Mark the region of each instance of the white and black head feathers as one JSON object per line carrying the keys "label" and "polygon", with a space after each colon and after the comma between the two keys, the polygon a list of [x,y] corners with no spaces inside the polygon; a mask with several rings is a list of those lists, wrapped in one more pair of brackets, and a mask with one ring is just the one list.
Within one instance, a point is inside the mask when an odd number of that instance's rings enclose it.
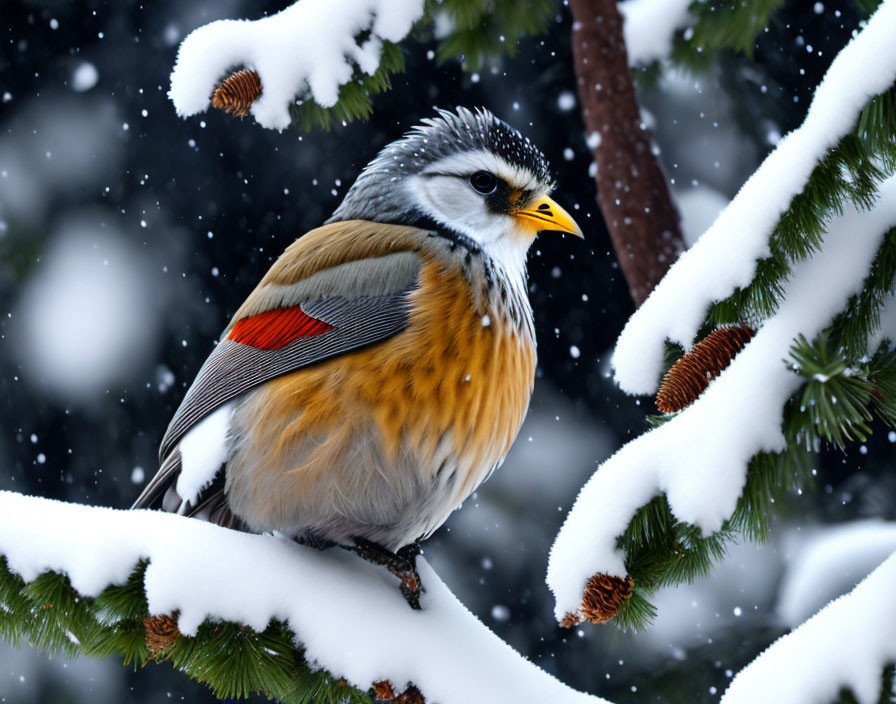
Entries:
{"label": "white and black head feathers", "polygon": [[537,147],[517,130],[484,108],[473,111],[461,107],[455,112],[439,109],[438,116],[424,119],[404,136],[385,147],[363,171],[330,220],[366,219],[384,222],[410,222],[420,209],[413,190],[406,187],[417,176],[429,174],[448,174],[467,179],[478,171],[487,171],[516,189],[532,193],[549,193],[554,186],[548,161]]}

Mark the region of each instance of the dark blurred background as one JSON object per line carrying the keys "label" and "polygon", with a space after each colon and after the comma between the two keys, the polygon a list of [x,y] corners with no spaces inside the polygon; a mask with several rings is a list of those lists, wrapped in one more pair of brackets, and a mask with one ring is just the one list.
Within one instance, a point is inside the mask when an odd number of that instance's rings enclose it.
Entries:
{"label": "dark blurred background", "polygon": [[[166,94],[178,43],[195,27],[218,18],[259,17],[287,4],[244,0],[127,2],[3,1],[0,66],[0,488],[89,504],[127,507],[156,468],[157,445],[173,411],[230,316],[277,256],[293,239],[324,221],[375,152],[437,107],[485,105],[533,139],[550,158],[558,183],[557,199],[574,214],[587,235],[584,243],[545,234],[533,246],[528,266],[539,345],[538,381],[530,415],[506,464],[425,546],[426,557],[470,610],[521,652],[569,684],[619,702],[717,702],[730,676],[791,624],[778,602],[789,564],[832,523],[892,516],[893,481],[885,474],[896,435],[882,432],[850,453],[821,457],[816,488],[794,492],[769,546],[734,546],[729,560],[706,580],[657,595],[660,615],[652,631],[634,636],[606,626],[564,631],[555,624],[544,575],[549,547],[579,488],[604,458],[646,428],[643,415],[655,411],[651,400],[626,398],[611,384],[608,362],[614,340],[633,308],[596,205],[593,169],[575,94],[569,43],[570,18],[562,5],[547,36],[520,41],[518,54],[472,74],[433,61],[434,45],[416,42],[406,45],[407,73],[394,79],[394,91],[376,98],[373,119],[314,133],[272,132],[214,111],[186,121],[177,118]],[[691,241],[698,237],[782,135],[799,124],[821,75],[860,20],[846,3],[790,2],[759,41],[754,61],[728,55],[708,75],[690,76],[667,70],[641,88],[645,121],[653,130]],[[209,692],[166,665],[131,671],[112,661],[61,660],[0,644],[0,702],[213,701]]]}

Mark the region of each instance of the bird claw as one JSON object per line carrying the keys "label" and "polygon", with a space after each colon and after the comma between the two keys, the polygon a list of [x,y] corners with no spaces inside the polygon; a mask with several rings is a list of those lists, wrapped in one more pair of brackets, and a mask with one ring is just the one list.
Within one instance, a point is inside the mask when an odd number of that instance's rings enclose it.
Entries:
{"label": "bird claw", "polygon": [[420,597],[425,590],[415,564],[416,558],[422,551],[419,542],[405,546],[394,553],[378,544],[363,538],[354,538],[355,545],[347,548],[367,561],[384,566],[395,576],[400,580],[400,590],[410,607],[414,610],[421,610]]}
{"label": "bird claw", "polygon": [[400,590],[406,601],[412,610],[422,610],[420,602],[420,597],[423,590],[418,581],[416,588],[409,585],[407,581],[401,581]]}

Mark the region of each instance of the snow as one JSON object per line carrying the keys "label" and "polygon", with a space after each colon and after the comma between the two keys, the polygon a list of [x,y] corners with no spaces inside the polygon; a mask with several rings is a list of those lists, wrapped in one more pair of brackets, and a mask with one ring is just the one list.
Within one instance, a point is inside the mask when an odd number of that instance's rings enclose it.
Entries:
{"label": "snow", "polygon": [[97,83],[99,79],[99,74],[94,64],[85,60],[74,70],[72,78],[72,89],[77,92],[84,92],[94,87]]}
{"label": "snow", "polygon": [[212,482],[227,457],[227,438],[234,409],[233,404],[225,404],[204,418],[189,431],[180,442],[179,446],[181,454],[182,468],[177,480],[176,491],[184,502],[184,509],[187,503],[195,504],[200,492]]}
{"label": "snow", "polygon": [[829,601],[852,589],[859,581],[896,551],[896,524],[869,520],[817,530],[790,561],[781,586],[777,607],[777,612],[786,625],[794,628]]}
{"label": "snow", "polygon": [[[832,221],[820,252],[795,266],[778,312],[765,322],[754,338],[697,401],[671,420],[628,443],[602,465],[583,488],[556,539],[550,556],[547,581],[555,596],[557,619],[578,609],[586,580],[596,573],[625,576],[623,557],[615,548],[616,537],[622,533],[637,509],[662,492],[666,494],[675,517],[711,534],[732,514],[743,487],[750,458],[760,451],[778,452],[785,447],[780,425],[783,406],[800,385],[800,377],[790,372],[784,361],[794,338],[801,333],[811,340],[844,305],[850,295],[859,290],[885,231],[896,222],[896,176],[881,184],[879,202],[872,211],[860,212],[851,206]],[[694,246],[698,249],[707,235]]]}
{"label": "snow", "polygon": [[784,137],[709,229],[692,248],[683,254],[629,321],[618,340],[613,359],[616,381],[628,393],[647,394],[657,389],[666,338],[690,347],[712,301],[723,300],[737,288],[747,286],[753,278],[757,260],[768,255],[768,238],[793,197],[802,190],[818,160],[852,128],[859,113],[870,97],[885,90],[896,80],[896,42],[892,42],[892,27],[896,25],[896,0],[885,0],[860,34],[838,54],[818,88],[802,126]]}
{"label": "snow", "polygon": [[48,569],[68,574],[74,588],[85,596],[96,596],[109,584],[123,584],[139,560],[149,559],[145,582],[150,613],[163,615],[179,610],[178,625],[183,634],[192,635],[206,618],[241,623],[262,631],[273,617],[287,621],[310,661],[366,690],[374,681],[387,679],[399,688],[413,681],[430,701],[446,704],[486,701],[491,703],[533,701],[600,703],[606,700],[573,691],[523,658],[480,623],[454,596],[422,558],[417,562],[425,588],[422,612],[412,611],[401,596],[395,579],[382,569],[342,550],[318,551],[279,537],[242,533],[168,513],[149,511],[124,511],[64,503],[0,491],[0,553],[6,556],[10,568],[29,582]]}
{"label": "snow", "polygon": [[[179,116],[186,117],[205,111],[216,87],[229,71],[244,66],[259,73],[263,90],[261,97],[253,104],[251,111],[257,122],[265,127],[283,130],[290,124],[289,106],[298,98],[310,97],[324,108],[336,104],[340,87],[351,80],[356,65],[364,73],[373,74],[379,65],[383,41],[400,42],[423,13],[423,0],[301,0],[276,14],[256,20],[219,20],[200,27],[187,36],[181,44],[172,74],[169,95]],[[356,37],[369,31],[369,35],[359,44]]]}
{"label": "snow", "polygon": [[574,108],[576,104],[576,97],[571,91],[564,91],[559,94],[557,101],[557,105],[560,110],[564,112],[568,112]]}
{"label": "snow", "polygon": [[896,606],[896,555],[888,559],[850,593],[833,602],[795,631],[779,639],[734,678],[721,700],[721,704],[754,704],[758,702],[785,702],[789,704],[811,704],[833,701],[842,687],[850,687],[860,704],[872,704],[878,701],[883,666],[896,660],[896,619],[891,618]]}
{"label": "snow", "polygon": [[685,25],[689,18],[688,8],[693,0],[625,0],[619,3],[619,9],[625,19],[623,31],[630,65],[664,59],[670,54],[675,30]]}

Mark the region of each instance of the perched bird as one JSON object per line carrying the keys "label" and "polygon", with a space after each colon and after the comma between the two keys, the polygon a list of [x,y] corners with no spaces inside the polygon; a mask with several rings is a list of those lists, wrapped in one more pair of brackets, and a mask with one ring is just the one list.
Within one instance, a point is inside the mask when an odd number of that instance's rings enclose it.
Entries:
{"label": "perched bird", "polygon": [[554,186],[545,157],[527,138],[486,110],[460,109],[430,118],[387,147],[365,168],[331,218],[290,245],[237,311],[173,417],[160,447],[161,468],[133,505],[147,508],[161,498],[163,509],[254,532],[277,532],[320,547],[340,545],[386,567],[400,578],[402,591],[413,607],[419,608],[420,581],[414,566],[420,540],[432,534],[506,456],[527,410],[534,381],[536,346],[526,280],[526,253],[538,231],[551,230],[583,236],[571,216],[548,196]]}

